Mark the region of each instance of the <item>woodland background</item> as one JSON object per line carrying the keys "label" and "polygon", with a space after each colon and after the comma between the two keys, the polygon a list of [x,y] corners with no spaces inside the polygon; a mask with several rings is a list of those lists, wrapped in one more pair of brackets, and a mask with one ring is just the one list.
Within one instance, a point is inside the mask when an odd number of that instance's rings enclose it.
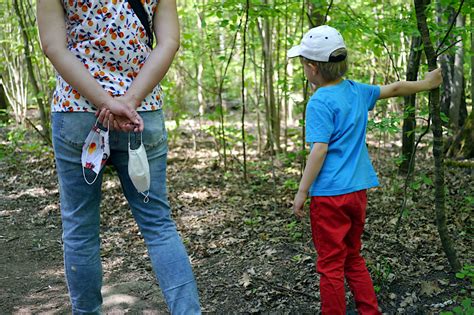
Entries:
{"label": "woodland background", "polygon": [[[399,80],[415,80],[431,69],[442,67],[444,82],[440,89],[410,97],[379,101],[370,116],[367,142],[382,185],[370,192],[364,251],[383,311],[389,314],[473,314],[472,289],[474,278],[472,212],[474,205],[474,114],[472,110],[474,67],[472,38],[473,0],[404,1],[400,0],[354,1],[280,0],[177,0],[181,29],[181,48],[162,85],[165,91],[165,111],[170,144],[169,175],[170,198],[181,233],[189,250],[200,288],[203,310],[227,313],[275,311],[286,313],[318,312],[319,300],[314,262],[315,253],[311,243],[308,220],[295,221],[290,210],[308,152],[304,142],[304,112],[310,90],[298,60],[288,60],[285,53],[313,26],[328,24],[341,31],[349,50],[350,67],[347,77],[364,83],[384,84]],[[1,198],[0,203],[0,310],[7,312],[67,312],[68,302],[62,272],[58,195],[50,137],[50,102],[55,83],[54,69],[42,53],[38,39],[34,0],[0,0],[0,119]],[[108,169],[104,187],[102,218],[104,276],[109,299],[105,309],[120,312],[161,311],[165,309],[156,287],[151,284],[152,275],[141,238],[124,201],[113,169]]]}

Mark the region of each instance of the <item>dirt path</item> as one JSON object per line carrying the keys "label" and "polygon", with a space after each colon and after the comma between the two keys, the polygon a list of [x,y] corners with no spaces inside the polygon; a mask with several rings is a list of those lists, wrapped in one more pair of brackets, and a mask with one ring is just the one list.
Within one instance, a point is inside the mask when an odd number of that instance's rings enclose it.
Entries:
{"label": "dirt path", "polygon": [[[297,180],[296,161],[280,159],[277,164],[277,192],[274,192],[269,163],[251,164],[250,184],[243,184],[238,171],[223,173],[215,169],[208,149],[193,150],[183,145],[172,149],[169,158],[169,181],[170,199],[178,226],[189,252],[200,290],[203,311],[222,313],[251,313],[268,311],[286,313],[318,313],[320,304],[314,262],[315,254],[310,238],[308,221],[295,222],[289,211],[293,195],[292,180]],[[18,148],[1,159],[0,189],[0,314],[68,313],[70,309],[62,266],[61,235],[56,177],[51,152],[37,154]],[[449,268],[440,247],[433,221],[432,200],[426,183],[410,200],[411,213],[400,231],[393,230],[401,195],[392,160],[378,161],[382,187],[370,192],[367,225],[364,241],[364,254],[378,290],[380,305],[386,314],[435,314],[440,312],[440,303],[450,304],[456,296],[471,295],[469,282],[457,279],[448,272]],[[143,242],[120,190],[119,184],[111,169],[105,176],[102,209],[102,255],[104,270],[104,310],[108,313],[153,314],[166,312],[166,307],[153,277]],[[467,263],[473,257],[467,230],[471,220],[463,214],[464,196],[473,196],[473,175],[461,169],[449,171],[450,200],[447,205],[451,218],[456,208],[456,218],[449,227],[455,238],[460,257]],[[430,174],[429,167],[423,170]]]}

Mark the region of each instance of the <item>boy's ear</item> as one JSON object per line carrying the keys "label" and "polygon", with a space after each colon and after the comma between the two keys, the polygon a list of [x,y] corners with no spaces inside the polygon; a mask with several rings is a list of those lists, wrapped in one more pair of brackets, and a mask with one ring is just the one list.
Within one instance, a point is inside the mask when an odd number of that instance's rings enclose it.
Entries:
{"label": "boy's ear", "polygon": [[318,69],[317,65],[312,63],[308,63],[308,64],[313,72],[316,74],[318,73]]}

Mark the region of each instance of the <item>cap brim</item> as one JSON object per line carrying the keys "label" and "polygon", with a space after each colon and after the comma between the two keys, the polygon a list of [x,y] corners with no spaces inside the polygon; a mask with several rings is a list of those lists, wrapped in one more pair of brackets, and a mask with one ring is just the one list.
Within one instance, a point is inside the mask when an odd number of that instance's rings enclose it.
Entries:
{"label": "cap brim", "polygon": [[301,56],[301,45],[297,45],[288,50],[287,54],[287,58],[292,58],[296,57]]}

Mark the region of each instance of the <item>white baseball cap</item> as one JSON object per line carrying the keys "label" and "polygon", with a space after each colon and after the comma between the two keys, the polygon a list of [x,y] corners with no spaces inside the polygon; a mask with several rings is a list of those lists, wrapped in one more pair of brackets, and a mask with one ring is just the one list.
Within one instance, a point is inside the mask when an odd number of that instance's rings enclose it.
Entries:
{"label": "white baseball cap", "polygon": [[339,56],[330,60],[330,55],[336,50],[340,48],[346,48],[344,41],[339,31],[327,25],[323,25],[311,29],[304,35],[300,44],[289,49],[287,54],[288,58],[292,58],[301,56],[314,61],[326,62],[333,61],[341,61],[345,59],[345,56]]}

